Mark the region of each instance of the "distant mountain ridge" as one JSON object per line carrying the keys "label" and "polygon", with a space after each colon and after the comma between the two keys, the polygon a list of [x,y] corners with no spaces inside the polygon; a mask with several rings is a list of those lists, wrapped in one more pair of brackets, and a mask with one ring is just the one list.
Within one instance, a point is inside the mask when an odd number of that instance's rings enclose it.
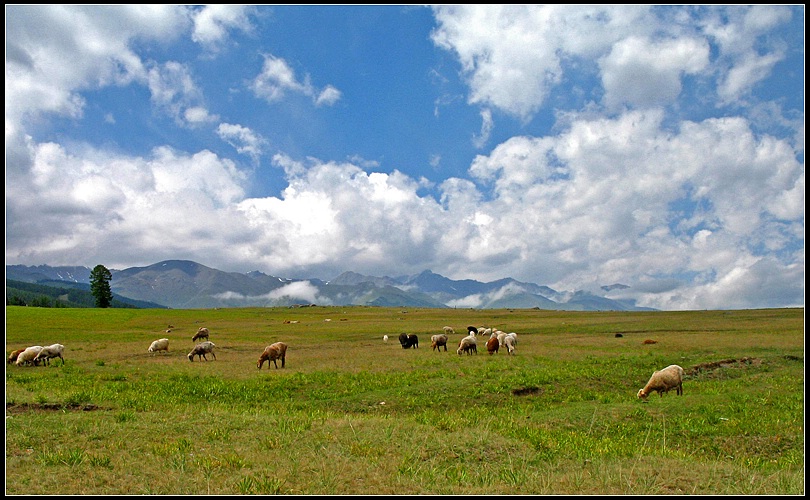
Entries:
{"label": "distant mountain ridge", "polygon": [[[342,306],[357,305],[400,307],[452,308],[533,308],[553,310],[652,310],[635,306],[632,302],[615,300],[582,291],[560,292],[545,286],[506,278],[486,283],[470,279],[453,280],[427,270],[416,275],[393,277],[374,277],[348,271],[330,280],[281,278],[254,271],[246,273],[225,272],[188,260],[168,260],[144,267],[134,267],[122,270],[112,270],[111,290],[116,294],[134,300],[158,304],[174,309],[287,306],[309,304]],[[89,283],[91,268],[77,266],[63,267],[6,265],[6,278],[30,283],[63,282]],[[628,287],[616,284],[601,288],[606,290]]]}

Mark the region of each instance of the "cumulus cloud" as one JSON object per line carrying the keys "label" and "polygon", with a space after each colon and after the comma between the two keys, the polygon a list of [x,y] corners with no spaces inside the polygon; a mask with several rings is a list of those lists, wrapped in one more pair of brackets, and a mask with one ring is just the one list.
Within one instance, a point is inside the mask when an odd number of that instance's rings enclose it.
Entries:
{"label": "cumulus cloud", "polygon": [[85,103],[80,91],[97,89],[109,85],[122,86],[147,80],[147,66],[129,45],[132,40],[168,42],[177,37],[188,25],[185,8],[178,6],[70,6],[11,5],[7,9],[7,15],[15,20],[6,24],[6,39],[11,41],[6,69],[6,121],[18,122],[37,117],[42,113],[53,113],[73,118],[82,116]]}
{"label": "cumulus cloud", "polygon": [[237,30],[249,32],[253,29],[249,18],[254,8],[248,6],[230,5],[207,5],[192,13],[193,28],[191,37],[193,41],[204,45],[210,48],[214,48],[228,38],[230,30]]}
{"label": "cumulus cloud", "polygon": [[[599,77],[603,85],[603,105],[615,111],[623,104],[634,107],[662,106],[672,103],[681,90],[684,75],[706,76],[715,71],[720,73],[716,91],[724,104],[732,103],[768,76],[785,54],[782,46],[764,36],[770,29],[790,19],[790,10],[786,6],[700,7],[699,31],[690,27],[696,22],[687,9],[662,17],[650,6],[632,6],[480,5],[434,7],[437,26],[430,36],[436,45],[454,54],[460,63],[469,89],[468,102],[485,107],[493,107],[527,121],[543,106],[557,87],[578,82],[569,80],[567,68],[583,60],[599,60]],[[718,49],[714,60],[710,60],[712,43]]]}
{"label": "cumulus cloud", "polygon": [[[144,60],[132,48],[134,40],[167,41],[188,34],[201,45],[222,45],[229,30],[249,30],[242,9],[165,7],[8,6],[6,89],[6,262],[59,265],[105,265],[116,268],[187,258],[225,270],[264,268],[272,273],[324,278],[349,270],[371,275],[416,273],[428,268],[454,279],[494,280],[508,276],[565,290],[596,289],[609,282],[629,285],[609,291],[610,297],[634,299],[638,305],[669,309],[804,305],[804,119],[759,109],[796,132],[786,139],[760,132],[746,115],[667,121],[669,105],[683,92],[684,74],[701,79],[713,74],[723,103],[741,98],[770,74],[785,52],[767,37],[769,27],[785,21],[788,10],[766,6],[715,11],[698,29],[688,30],[676,19],[659,19],[652,7],[437,6],[433,42],[457,56],[469,91],[468,100],[481,112],[480,146],[491,140],[493,110],[526,120],[543,107],[575,63],[590,67],[601,91],[588,111],[564,110],[553,132],[510,136],[474,158],[464,176],[444,179],[435,185],[397,170],[378,172],[380,165],[353,155],[343,162],[275,151],[271,159],[286,184],[277,197],[255,194],[247,188],[250,174],[220,152],[200,147],[186,151],[160,144],[143,154],[121,152],[120,148],[33,138],[33,124],[47,115],[79,119],[86,111],[86,91],[137,85],[149,91],[154,108],[172,117],[185,130],[217,122],[189,67],[179,62]],[[314,87],[308,74],[300,79],[286,60],[268,54],[249,89],[268,102],[299,94],[312,99],[315,105],[333,105],[343,97],[334,86]],[[258,160],[268,144],[253,126],[222,122],[212,132],[239,152]],[[318,302],[313,285],[298,281],[274,292],[269,300],[287,296]],[[455,305],[475,307],[493,297],[471,295]],[[593,111],[600,106],[612,110],[604,117]],[[435,167],[442,157],[437,151],[429,159]]]}

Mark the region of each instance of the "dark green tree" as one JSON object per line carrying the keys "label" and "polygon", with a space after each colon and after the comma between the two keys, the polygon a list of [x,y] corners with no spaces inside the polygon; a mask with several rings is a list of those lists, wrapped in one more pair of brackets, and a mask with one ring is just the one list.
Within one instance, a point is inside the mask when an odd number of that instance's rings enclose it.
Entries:
{"label": "dark green tree", "polygon": [[91,292],[95,299],[96,307],[103,308],[109,308],[112,302],[112,294],[110,284],[112,277],[111,273],[104,265],[97,265],[92,269],[90,276],[90,286]]}

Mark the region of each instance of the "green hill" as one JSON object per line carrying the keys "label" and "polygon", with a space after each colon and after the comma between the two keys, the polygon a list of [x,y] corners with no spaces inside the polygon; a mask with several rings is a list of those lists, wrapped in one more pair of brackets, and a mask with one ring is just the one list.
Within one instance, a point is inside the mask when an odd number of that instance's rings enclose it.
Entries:
{"label": "green hill", "polygon": [[[95,308],[95,299],[91,292],[88,284],[71,282],[49,281],[45,284],[41,283],[30,283],[6,279],[6,305],[23,305],[37,307]],[[131,299],[113,294],[111,308],[158,308],[165,309],[168,307],[150,302]]]}

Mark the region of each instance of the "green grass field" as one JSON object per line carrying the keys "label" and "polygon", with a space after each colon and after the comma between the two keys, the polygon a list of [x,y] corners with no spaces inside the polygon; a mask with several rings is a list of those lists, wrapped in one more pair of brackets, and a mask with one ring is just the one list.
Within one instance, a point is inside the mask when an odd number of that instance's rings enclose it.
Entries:
{"label": "green grass field", "polygon": [[[32,345],[65,344],[65,365],[55,359],[50,366],[6,367],[6,494],[645,494],[804,494],[804,309],[672,312],[568,312],[533,310],[478,310],[335,307],[194,310],[120,309],[57,309],[6,307],[6,352]],[[516,353],[488,355],[480,338],[478,355],[460,356],[454,351],[468,324],[518,332]],[[687,371],[683,397],[671,392],[643,403],[635,396],[654,370],[677,363]],[[188,362],[193,335],[201,325],[210,329],[217,360]],[[285,368],[256,368],[262,348],[278,340],[289,344]],[[453,327],[448,353],[431,351],[429,339],[446,325]],[[402,331],[419,335],[419,349],[403,350],[396,340]],[[169,353],[147,354],[152,339],[170,338]]]}

